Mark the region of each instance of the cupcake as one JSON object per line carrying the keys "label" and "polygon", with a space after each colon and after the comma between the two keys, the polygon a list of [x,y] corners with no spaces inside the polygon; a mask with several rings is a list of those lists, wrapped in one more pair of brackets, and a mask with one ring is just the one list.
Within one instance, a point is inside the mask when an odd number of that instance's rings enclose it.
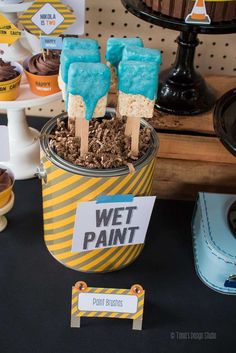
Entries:
{"label": "cupcake", "polygon": [[14,180],[13,175],[9,174],[11,173],[5,169],[1,168],[0,169],[0,208],[4,207],[8,202],[11,196],[11,192],[13,185]]}
{"label": "cupcake", "polygon": [[58,78],[60,62],[60,51],[56,50],[50,50],[46,53],[40,53],[33,56],[25,60],[24,65],[24,69],[31,89],[34,94],[41,96],[47,96],[59,92],[60,90],[58,86]]}
{"label": "cupcake", "polygon": [[7,62],[3,61],[0,57],[0,101],[9,101],[14,100],[18,97],[19,93],[19,88],[23,70],[21,65],[15,62]]}

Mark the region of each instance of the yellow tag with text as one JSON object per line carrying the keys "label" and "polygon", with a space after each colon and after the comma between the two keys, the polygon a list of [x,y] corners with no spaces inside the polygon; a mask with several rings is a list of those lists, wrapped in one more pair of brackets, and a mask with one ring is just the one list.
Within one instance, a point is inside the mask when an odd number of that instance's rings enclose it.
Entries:
{"label": "yellow tag with text", "polygon": [[13,24],[1,13],[0,14],[0,43],[4,43],[10,45],[11,45],[20,38],[21,34],[21,31]]}

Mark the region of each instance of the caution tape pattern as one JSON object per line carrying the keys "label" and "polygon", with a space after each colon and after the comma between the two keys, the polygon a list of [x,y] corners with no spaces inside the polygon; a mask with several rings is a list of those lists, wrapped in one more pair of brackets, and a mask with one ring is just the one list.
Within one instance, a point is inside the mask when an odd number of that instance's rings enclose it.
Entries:
{"label": "caution tape pattern", "polygon": [[135,173],[116,177],[85,177],[68,172],[63,169],[59,168],[43,157],[42,160],[47,173],[47,183],[43,185],[43,203],[44,225],[44,236],[46,245],[51,254],[60,262],[66,266],[73,269],[84,272],[107,272],[117,270],[122,268],[133,262],[139,255],[143,248],[144,244],[117,247],[94,250],[85,252],[71,252],[76,209],[79,202],[95,201],[99,195],[132,194],[135,196],[150,196],[154,170],[156,163],[156,158]]}
{"label": "caution tape pattern", "polygon": [[33,34],[39,36],[43,34],[46,35],[33,21],[32,23],[32,18],[46,3],[50,3],[64,18],[64,21],[57,26],[57,27],[49,34],[53,36],[57,36],[62,33],[76,21],[76,18],[72,11],[58,0],[53,0],[49,2],[48,0],[40,0],[42,1],[37,1],[34,3],[32,5],[28,10],[19,17],[20,21],[21,24],[26,28]]}
{"label": "caution tape pattern", "polygon": [[[73,287],[72,290],[71,314],[71,316],[80,317],[99,317],[116,318],[123,319],[142,320],[143,316],[144,301],[145,291],[143,291],[141,295],[137,295],[138,301],[137,312],[133,314],[127,313],[112,312],[102,311],[104,312],[98,311],[80,311],[78,308],[78,296],[80,292],[77,288]],[[90,293],[109,294],[113,294],[120,295],[118,294],[129,295],[134,295],[131,290],[123,289],[116,289],[108,288],[110,289],[102,288],[91,288],[87,287],[82,293]]]}

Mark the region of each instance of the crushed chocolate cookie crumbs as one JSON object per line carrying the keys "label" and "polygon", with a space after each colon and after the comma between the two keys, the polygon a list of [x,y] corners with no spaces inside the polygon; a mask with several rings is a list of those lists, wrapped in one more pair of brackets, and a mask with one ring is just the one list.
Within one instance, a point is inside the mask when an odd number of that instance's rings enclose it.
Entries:
{"label": "crushed chocolate cookie crumbs", "polygon": [[75,136],[75,125],[70,123],[70,128],[66,127],[66,122],[58,119],[56,128],[53,133],[49,136],[50,140],[50,147],[63,159],[75,165],[92,169],[106,169],[115,168],[123,166],[128,166],[136,160],[142,157],[147,151],[151,144],[151,130],[148,128],[142,128],[140,131],[140,152],[138,158],[131,155],[131,138],[126,136],[125,135],[125,119],[121,119],[114,117],[111,119],[104,119],[100,121],[95,119],[92,120],[89,125],[89,147],[88,152],[84,157],[80,157],[80,139]]}

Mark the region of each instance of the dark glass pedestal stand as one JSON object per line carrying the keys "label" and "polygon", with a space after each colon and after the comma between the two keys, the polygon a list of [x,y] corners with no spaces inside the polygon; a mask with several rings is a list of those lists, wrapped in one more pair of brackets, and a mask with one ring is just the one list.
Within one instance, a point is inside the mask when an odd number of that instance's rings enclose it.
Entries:
{"label": "dark glass pedestal stand", "polygon": [[140,0],[121,0],[126,9],[134,15],[148,22],[161,27],[180,31],[180,35],[177,39],[178,47],[174,66],[160,74],[160,81],[158,94],[158,98],[156,106],[158,110],[168,113],[178,115],[195,115],[203,113],[211,109],[214,105],[216,101],[216,97],[212,89],[206,83],[204,79],[194,68],[194,59],[196,47],[199,43],[198,34],[224,34],[236,32],[236,21],[231,22],[196,25],[184,23],[185,21],[172,18],[153,11]]}
{"label": "dark glass pedestal stand", "polygon": [[[236,157],[236,89],[233,89],[220,98],[217,103],[215,108],[214,115],[214,127],[217,135],[220,139],[223,144],[228,150],[230,152]],[[236,238],[236,200],[229,209],[228,214],[228,219],[229,227]],[[235,184],[236,182],[236,175],[235,177]]]}

